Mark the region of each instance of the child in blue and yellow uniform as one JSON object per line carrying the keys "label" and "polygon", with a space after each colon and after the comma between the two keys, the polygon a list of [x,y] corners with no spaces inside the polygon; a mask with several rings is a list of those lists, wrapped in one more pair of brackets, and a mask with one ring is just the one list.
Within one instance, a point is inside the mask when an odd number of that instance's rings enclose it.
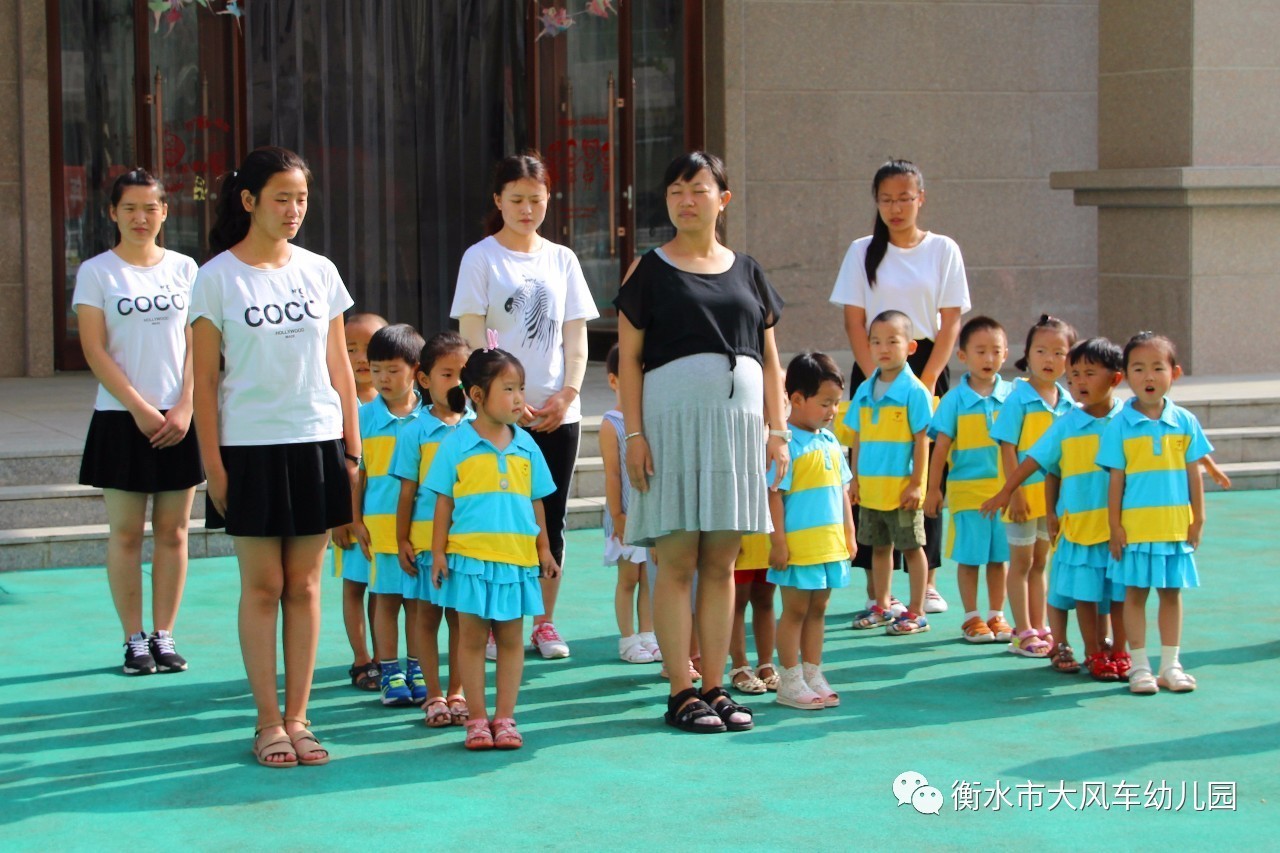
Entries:
{"label": "child in blue and yellow uniform", "polygon": [[[355,525],[358,538],[372,555],[369,588],[374,600],[374,645],[381,672],[381,701],[383,705],[419,705],[426,700],[426,685],[418,663],[415,630],[417,581],[399,566],[396,515],[401,483],[391,473],[391,462],[399,434],[424,411],[414,381],[424,340],[410,325],[398,324],[382,328],[371,337],[368,348],[372,379],[380,397],[359,410],[360,429],[364,451],[356,500],[362,511]],[[408,659],[405,671],[401,670],[398,656],[399,612],[405,610],[405,636]]]}
{"label": "child in blue and yellow uniform", "polygon": [[[426,683],[425,724],[430,727],[461,725],[469,715],[457,666],[458,623],[456,611],[439,606],[431,574],[431,548],[436,495],[422,485],[441,442],[465,421],[475,418],[468,408],[460,384],[461,371],[471,350],[466,341],[454,332],[438,332],[421,349],[416,378],[428,408],[405,427],[397,440],[390,471],[401,482],[396,517],[396,532],[401,570],[415,579],[417,608],[415,627],[418,661]],[[441,686],[438,633],[441,622],[447,621],[450,666],[447,696]]]}
{"label": "child in blue and yellow uniform", "polygon": [[[1124,619],[1132,656],[1129,686],[1132,693],[1153,694],[1161,687],[1178,693],[1195,690],[1196,680],[1184,671],[1178,659],[1182,616],[1181,589],[1200,585],[1193,555],[1200,542],[1204,523],[1204,502],[1200,463],[1213,450],[1194,415],[1166,398],[1172,382],[1181,375],[1173,343],[1167,338],[1146,331],[1132,338],[1124,347],[1123,362],[1126,380],[1135,395],[1112,420],[1102,437],[1096,464],[1110,471],[1108,508],[1111,560],[1107,572],[1110,581],[1126,586]],[[1146,650],[1146,602],[1151,588],[1156,588],[1159,599],[1158,621],[1162,646],[1159,676],[1154,677]]]}
{"label": "child in blue and yellow uniform", "polygon": [[[946,556],[958,563],[957,582],[965,613],[961,628],[964,639],[975,644],[1010,640],[1012,632],[1003,615],[1009,550],[1002,520],[980,514],[979,506],[998,491],[1002,471],[999,448],[990,433],[1012,386],[998,375],[1008,353],[1006,331],[996,320],[980,315],[967,321],[959,333],[959,357],[969,370],[941,400],[930,425],[929,435],[935,441],[924,512],[929,518],[938,516],[943,500],[941,485],[944,464],[951,465],[946,485],[946,503],[951,515]],[[978,611],[978,568],[985,565],[989,609],[985,620]]]}
{"label": "child in blue and yellow uniform", "polygon": [[[1102,434],[1120,407],[1113,394],[1121,379],[1122,354],[1119,347],[1105,338],[1092,338],[1075,345],[1069,354],[1071,388],[1080,407],[1069,410],[1030,448],[1025,459],[1009,475],[1001,492],[983,505],[982,512],[993,515],[1007,505],[1015,489],[1036,471],[1046,472],[1047,493],[1056,491],[1056,498],[1047,505],[1047,524],[1054,547],[1047,600],[1050,625],[1057,642],[1050,659],[1055,670],[1067,673],[1079,671],[1066,635],[1068,609],[1076,609],[1086,656],[1085,667],[1095,680],[1114,681],[1127,676],[1128,666],[1121,612],[1125,588],[1107,581],[1108,550],[1107,497],[1109,475],[1095,463]],[[1112,613],[1116,640],[1110,653],[1105,647],[1106,632],[1103,614]]]}
{"label": "child in blue and yellow uniform", "polygon": [[[1077,337],[1074,329],[1064,321],[1046,314],[1028,332],[1023,356],[1015,365],[1029,377],[1016,379],[990,435],[1000,443],[1003,471],[1012,472],[1026,457],[1027,452],[1059,417],[1073,407],[1069,393],[1058,383],[1066,371],[1067,356]],[[1010,549],[1010,563],[1006,589],[1014,621],[1009,651],[1027,657],[1046,657],[1053,648],[1053,637],[1047,626],[1045,569],[1050,545],[1047,524],[1047,505],[1043,473],[1037,471],[1013,493],[1006,516],[1006,534]]]}
{"label": "child in blue and yellow uniform", "polygon": [[[343,620],[354,661],[348,673],[353,685],[362,690],[375,691],[380,690],[380,669],[370,652],[370,637],[374,620],[374,606],[372,596],[366,601],[366,593],[369,580],[371,556],[355,537],[353,525],[345,525],[332,531],[333,551],[333,576],[342,580]],[[355,379],[358,405],[363,406],[378,398],[378,392],[373,384],[367,356],[367,347],[372,335],[389,323],[383,318],[373,313],[354,313],[345,322],[346,349]]]}
{"label": "child in blue and yellow uniform", "polygon": [[[473,352],[462,371],[462,383],[476,413],[476,419],[460,426],[441,443],[425,481],[426,487],[437,494],[433,530],[432,576],[437,588],[437,605],[458,610],[460,631],[459,666],[470,709],[465,744],[468,749],[516,749],[524,744],[513,717],[523,667],[522,617],[544,612],[539,576],[557,577],[560,569],[551,553],[542,499],[556,489],[542,452],[526,432],[515,425],[524,410],[524,370],[517,358],[495,347]],[[497,647],[495,718],[490,726],[485,699],[484,648],[491,624]]]}
{"label": "child in blue and yellow uniform", "polygon": [[[849,584],[850,560],[857,549],[851,505],[846,487],[853,478],[841,447],[829,429],[843,395],[844,379],[834,360],[822,353],[801,353],[789,363],[784,384],[790,403],[790,466],[768,497],[774,529],[771,535],[768,580],[780,586],[783,609],[777,625],[778,653],[782,667],[776,702],[786,706],[808,710],[839,706],[839,697],[826,680],[821,670],[825,614],[832,590]],[[765,480],[773,484],[777,472],[769,472]]]}
{"label": "child in blue and yellow uniform", "polygon": [[[868,332],[872,356],[877,365],[872,375],[857,389],[843,422],[853,435],[850,450],[850,466],[856,474],[850,485],[850,500],[860,505],[856,543],[872,547],[872,579],[876,601],[867,614],[854,622],[853,628],[866,629],[882,626],[893,636],[929,631],[923,607],[928,574],[922,506],[928,463],[927,431],[932,415],[932,400],[927,388],[915,377],[906,359],[916,348],[910,321],[902,312],[889,310],[876,315]],[[890,612],[894,547],[902,552],[910,580],[909,608],[892,618]]]}

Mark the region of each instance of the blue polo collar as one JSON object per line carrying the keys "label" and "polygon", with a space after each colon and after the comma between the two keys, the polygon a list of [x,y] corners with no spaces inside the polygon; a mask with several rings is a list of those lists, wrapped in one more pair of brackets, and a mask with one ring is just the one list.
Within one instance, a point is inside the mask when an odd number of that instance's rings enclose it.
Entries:
{"label": "blue polo collar", "polygon": [[884,395],[877,401],[874,396],[874,387],[881,374],[881,368],[876,368],[864,387],[866,392],[859,396],[863,396],[874,406],[879,406],[888,401],[905,403],[909,400],[910,390],[914,385],[919,383],[909,364],[904,364],[902,370],[886,390]]}
{"label": "blue polo collar", "polygon": [[1113,400],[1112,406],[1107,414],[1102,417],[1098,418],[1088,414],[1083,407],[1077,406],[1062,417],[1072,419],[1068,422],[1083,429],[1099,421],[1108,421],[1112,418],[1123,408],[1124,404],[1117,400]]}
{"label": "blue polo collar", "polygon": [[1128,424],[1136,425],[1149,421],[1161,422],[1173,427],[1179,427],[1179,422],[1174,412],[1175,404],[1166,397],[1161,415],[1156,419],[1152,419],[1136,409],[1135,404],[1138,398],[1132,397],[1123,404],[1123,416]]}
{"label": "blue polo collar", "polygon": [[995,385],[990,395],[984,396],[972,388],[970,380],[970,373],[966,372],[961,378],[958,388],[961,400],[965,407],[971,407],[981,402],[992,401],[1002,403],[1006,400],[1013,389],[1013,384],[997,374],[995,378]]}
{"label": "blue polo collar", "polygon": [[373,417],[377,427],[384,428],[397,421],[404,420],[411,420],[416,418],[425,411],[422,402],[421,396],[415,392],[416,402],[414,409],[402,418],[390,412],[385,400],[379,395],[365,406],[373,407]]}
{"label": "blue polo collar", "polygon": [[475,413],[468,407],[457,425],[449,425],[440,420],[435,414],[432,406],[425,406],[419,417],[426,425],[426,432],[424,437],[430,438],[443,430],[451,430],[461,426],[466,423],[475,419]]}
{"label": "blue polo collar", "polygon": [[517,450],[532,454],[538,447],[525,429],[512,425],[513,439],[504,449],[499,450],[493,443],[481,436],[474,428],[474,417],[458,426],[459,443],[463,452],[469,451],[480,445],[485,445],[499,455],[510,455]]}
{"label": "blue polo collar", "polygon": [[1057,406],[1050,407],[1039,394],[1027,379],[1020,377],[1014,380],[1011,395],[1016,395],[1021,400],[1025,400],[1037,403],[1045,410],[1060,416],[1074,407],[1074,402],[1069,392],[1059,383],[1054,383],[1059,393]]}

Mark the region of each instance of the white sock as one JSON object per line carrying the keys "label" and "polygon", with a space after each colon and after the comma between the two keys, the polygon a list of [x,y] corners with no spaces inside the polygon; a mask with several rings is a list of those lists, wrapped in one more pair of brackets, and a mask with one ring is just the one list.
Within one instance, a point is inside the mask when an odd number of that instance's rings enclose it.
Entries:
{"label": "white sock", "polygon": [[967,611],[964,615],[964,621],[980,616],[979,611]]}
{"label": "white sock", "polygon": [[878,602],[873,598],[868,598],[864,610],[870,610]]}
{"label": "white sock", "polygon": [[1150,672],[1151,668],[1148,656],[1144,648],[1131,648],[1130,652],[1131,660],[1131,671],[1142,670]]}
{"label": "white sock", "polygon": [[1172,667],[1180,665],[1178,657],[1180,649],[1180,646],[1161,646],[1161,659],[1160,672],[1163,673]]}
{"label": "white sock", "polygon": [[1003,619],[1004,615],[1003,611],[999,610],[990,610],[988,614],[987,621],[990,621],[998,617]]}

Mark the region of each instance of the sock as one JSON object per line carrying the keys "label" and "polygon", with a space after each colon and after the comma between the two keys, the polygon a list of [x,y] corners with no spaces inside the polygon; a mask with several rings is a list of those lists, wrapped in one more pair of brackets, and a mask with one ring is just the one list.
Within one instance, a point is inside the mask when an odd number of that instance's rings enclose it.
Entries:
{"label": "sock", "polygon": [[978,611],[966,611],[964,614],[964,621],[968,622],[967,621],[973,618],[981,616]]}
{"label": "sock", "polygon": [[1151,668],[1148,656],[1144,648],[1132,648],[1130,652],[1131,658],[1131,671],[1144,670],[1150,672]]}
{"label": "sock", "polygon": [[1178,659],[1180,648],[1179,646],[1161,646],[1161,661],[1160,672],[1164,673],[1170,668],[1176,666],[1181,666]]}
{"label": "sock", "polygon": [[417,657],[408,656],[407,659],[407,669],[412,670],[416,668],[421,668]]}
{"label": "sock", "polygon": [[1004,618],[1003,611],[999,610],[990,610],[988,614],[987,621],[991,621],[997,617]]}
{"label": "sock", "polygon": [[400,664],[398,659],[388,660],[390,661],[384,660],[379,662],[383,674],[391,674],[400,672]]}
{"label": "sock", "polygon": [[146,640],[147,636],[145,630],[136,633],[132,635],[130,635],[129,640]]}
{"label": "sock", "polygon": [[873,598],[869,598],[866,602],[864,609],[869,610],[878,602]]}

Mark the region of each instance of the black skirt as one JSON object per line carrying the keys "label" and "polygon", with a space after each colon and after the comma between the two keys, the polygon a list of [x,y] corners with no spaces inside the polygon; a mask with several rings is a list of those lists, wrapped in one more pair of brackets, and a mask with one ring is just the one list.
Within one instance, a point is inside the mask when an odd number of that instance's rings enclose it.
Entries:
{"label": "black skirt", "polygon": [[217,512],[206,495],[206,529],[223,529],[231,536],[284,537],[322,534],[333,528],[350,523],[352,519],[351,492],[343,442],[337,439],[307,443],[220,447],[227,474],[227,512],[225,517]]}
{"label": "black skirt", "polygon": [[189,489],[204,481],[204,476],[194,427],[189,430],[183,440],[173,447],[158,450],[152,447],[148,439],[138,428],[131,414],[125,411],[95,410],[88,429],[79,477],[80,485],[148,494]]}

